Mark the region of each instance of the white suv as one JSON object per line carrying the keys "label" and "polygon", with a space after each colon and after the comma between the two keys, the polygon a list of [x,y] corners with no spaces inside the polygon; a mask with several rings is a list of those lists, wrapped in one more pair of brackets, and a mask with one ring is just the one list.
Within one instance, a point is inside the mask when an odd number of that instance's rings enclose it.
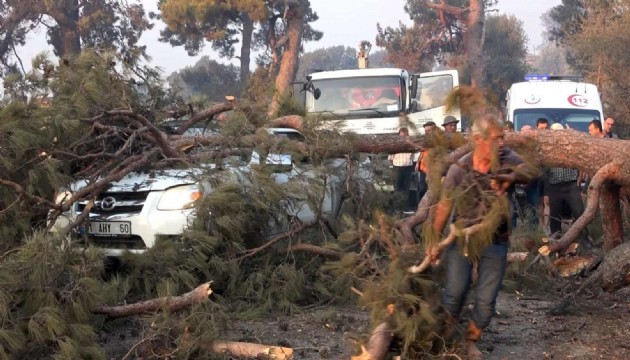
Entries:
{"label": "white suv", "polygon": [[[72,231],[70,237],[80,242],[87,240],[96,246],[104,248],[108,255],[119,256],[125,251],[141,252],[153,246],[158,236],[178,236],[191,225],[195,215],[195,201],[212,191],[204,179],[205,169],[177,170],[170,169],[129,174],[119,181],[111,183],[91,204],[86,200],[77,202],[56,220],[53,230],[62,229],[78,217],[87,206],[92,206],[86,225]],[[292,162],[290,155],[276,154],[268,154],[264,163],[285,168],[273,173],[274,180],[281,185],[296,176],[316,176],[315,170]],[[327,175],[327,187],[322,210],[324,214],[338,216],[341,208],[342,196],[345,176]],[[254,151],[248,162],[234,166],[226,166],[225,170],[230,177],[249,172],[252,164],[259,164],[262,158]],[[292,214],[304,222],[312,221],[316,215],[305,202],[291,210]],[[271,134],[296,139],[304,139],[303,135],[293,129],[274,128],[268,129]],[[56,200],[59,202],[68,197],[68,192],[76,191],[87,185],[85,181],[79,181],[70,185],[68,190],[59,193]],[[337,159],[330,162],[327,166],[337,168],[336,174],[344,173],[346,166],[345,160]]]}

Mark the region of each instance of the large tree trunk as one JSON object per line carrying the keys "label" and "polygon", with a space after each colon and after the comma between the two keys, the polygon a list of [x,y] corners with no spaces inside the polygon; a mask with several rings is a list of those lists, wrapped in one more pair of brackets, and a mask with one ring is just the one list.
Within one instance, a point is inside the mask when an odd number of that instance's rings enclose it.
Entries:
{"label": "large tree trunk", "polygon": [[484,0],[470,0],[469,5],[469,12],[466,20],[467,28],[464,37],[465,54],[467,59],[471,75],[471,85],[474,87],[479,87],[483,85],[483,73],[482,50],[484,34],[484,23],[485,19]]}
{"label": "large tree trunk", "polygon": [[244,89],[246,88],[250,73],[251,52],[252,36],[254,28],[254,23],[248,15],[244,15],[242,21],[243,25],[242,36],[242,44],[240,52],[240,78],[241,88]]}
{"label": "large tree trunk", "polygon": [[269,30],[268,39],[269,47],[271,51],[271,62],[269,65],[268,73],[270,78],[274,78],[277,74],[278,69],[280,61],[280,51],[277,45],[277,37],[275,29],[276,23],[279,18],[277,15],[273,15],[268,19],[269,25]]}
{"label": "large tree trunk", "polygon": [[81,51],[81,46],[80,35],[78,30],[79,12],[79,4],[78,0],[63,0],[50,5],[49,14],[57,23],[59,27],[59,42],[55,47],[60,58],[79,54]]}
{"label": "large tree trunk", "polygon": [[288,3],[289,9],[287,15],[287,38],[286,46],[283,53],[279,71],[276,78],[274,95],[268,113],[269,117],[273,117],[278,111],[280,103],[286,99],[292,89],[292,85],[298,64],[299,54],[301,46],[301,41],[304,28],[304,15],[307,4],[302,0]]}
{"label": "large tree trunk", "polygon": [[[630,188],[630,159],[625,155],[630,149],[630,142],[617,139],[605,139],[592,137],[587,134],[573,130],[534,130],[525,132],[507,133],[506,144],[525,154],[538,164],[546,166],[579,168],[593,177],[598,171],[606,166],[613,167],[614,171],[606,172],[605,185],[591,190],[598,192],[597,196],[603,218],[605,250],[608,251],[623,242],[623,224],[620,205],[619,187]],[[432,137],[418,136],[411,136],[402,140],[397,134],[385,135],[355,135],[351,138],[352,144],[347,144],[347,139],[341,137],[337,146],[330,146],[326,148],[327,155],[331,155],[339,148],[340,153],[349,149],[360,152],[373,153],[384,153],[417,152],[432,145]],[[426,210],[431,204],[422,204],[415,215],[402,220],[397,226],[404,244],[412,243],[413,237],[411,229],[426,219]],[[287,116],[273,120],[273,126],[300,129],[302,120],[296,116]],[[574,241],[571,237],[580,232],[569,231],[558,246],[553,247],[555,252]],[[450,162],[457,159],[467,147],[462,147],[451,153]],[[587,225],[591,220],[588,212],[582,222],[576,222],[576,225]],[[450,146],[460,141],[456,137],[452,137]]]}

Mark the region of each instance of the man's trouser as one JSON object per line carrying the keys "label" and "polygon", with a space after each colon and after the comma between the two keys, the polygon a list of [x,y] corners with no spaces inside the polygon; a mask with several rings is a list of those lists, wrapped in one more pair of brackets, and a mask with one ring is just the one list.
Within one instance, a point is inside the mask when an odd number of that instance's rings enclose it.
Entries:
{"label": "man's trouser", "polygon": [[396,180],[394,188],[395,192],[408,192],[410,187],[411,178],[414,168],[413,164],[409,166],[393,166],[396,170]]}
{"label": "man's trouser", "polygon": [[[483,251],[478,264],[478,277],[474,297],[474,305],[471,319],[478,328],[483,329],[488,326],[495,311],[496,300],[505,272],[507,263],[508,243],[504,242],[490,245]],[[446,251],[447,280],[443,296],[443,304],[450,315],[457,319],[459,315],[472,279],[472,263],[469,257],[465,257],[457,244],[453,244]]]}
{"label": "man's trouser", "polygon": [[577,220],[581,216],[584,211],[584,205],[580,193],[580,189],[577,185],[576,181],[572,181],[555,184],[548,184],[549,191],[545,193],[549,196],[550,229],[552,234],[561,231],[561,223],[563,204],[569,209],[569,215],[573,220]]}

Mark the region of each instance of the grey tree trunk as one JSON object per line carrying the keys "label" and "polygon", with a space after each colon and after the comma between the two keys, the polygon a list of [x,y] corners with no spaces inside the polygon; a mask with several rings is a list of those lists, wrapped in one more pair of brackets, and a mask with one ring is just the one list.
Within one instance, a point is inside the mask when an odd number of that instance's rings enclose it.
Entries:
{"label": "grey tree trunk", "polygon": [[287,42],[282,57],[278,74],[276,78],[274,95],[268,113],[271,118],[277,113],[281,102],[284,101],[292,89],[292,85],[298,64],[301,45],[301,41],[304,28],[304,19],[305,9],[307,5],[306,1],[302,0],[293,4],[290,8],[287,15]]}
{"label": "grey tree trunk", "polygon": [[240,52],[240,76],[241,90],[246,88],[250,73],[251,52],[252,36],[254,28],[254,22],[248,15],[244,15],[243,19],[242,44]]}
{"label": "grey tree trunk", "polygon": [[465,53],[469,66],[471,74],[471,85],[474,87],[481,87],[483,84],[483,70],[482,51],[484,36],[484,27],[485,17],[484,0],[470,0],[469,11],[467,18],[467,29],[464,36]]}

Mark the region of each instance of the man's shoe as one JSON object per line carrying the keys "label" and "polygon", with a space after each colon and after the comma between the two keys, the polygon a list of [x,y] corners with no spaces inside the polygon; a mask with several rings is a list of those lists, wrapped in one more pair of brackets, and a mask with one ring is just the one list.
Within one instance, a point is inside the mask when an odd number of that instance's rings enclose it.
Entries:
{"label": "man's shoe", "polygon": [[483,359],[483,354],[478,348],[476,344],[480,338],[482,333],[482,329],[478,328],[474,322],[470,319],[466,333],[466,349],[467,359],[472,360],[479,360]]}
{"label": "man's shoe", "polygon": [[471,360],[482,360],[483,358],[483,354],[479,349],[477,346],[475,341],[468,341],[467,339],[466,344],[466,359]]}

